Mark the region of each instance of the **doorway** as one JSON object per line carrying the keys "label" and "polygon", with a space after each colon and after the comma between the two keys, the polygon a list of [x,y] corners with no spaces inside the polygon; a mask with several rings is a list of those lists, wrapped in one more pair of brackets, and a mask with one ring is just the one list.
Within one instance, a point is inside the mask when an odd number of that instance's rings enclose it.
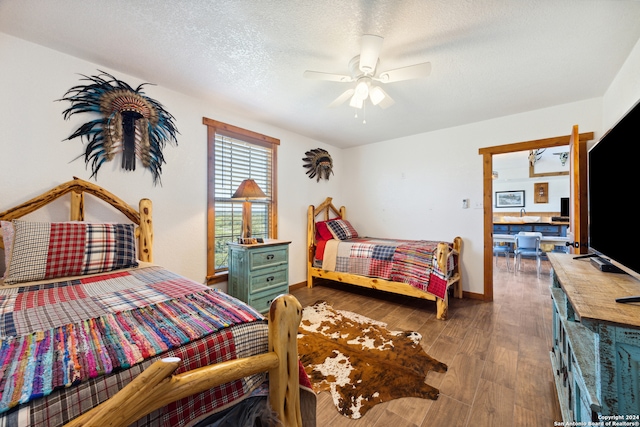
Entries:
{"label": "doorway", "polygon": [[[569,145],[571,135],[520,142],[506,145],[487,147],[479,149],[479,154],[483,156],[483,201],[484,257],[483,261],[484,271],[484,284],[483,301],[493,301],[493,194],[492,190],[493,186],[492,172],[493,172],[493,155],[563,146]],[[593,132],[579,134],[579,139],[581,143],[586,143],[586,141],[593,139]]]}

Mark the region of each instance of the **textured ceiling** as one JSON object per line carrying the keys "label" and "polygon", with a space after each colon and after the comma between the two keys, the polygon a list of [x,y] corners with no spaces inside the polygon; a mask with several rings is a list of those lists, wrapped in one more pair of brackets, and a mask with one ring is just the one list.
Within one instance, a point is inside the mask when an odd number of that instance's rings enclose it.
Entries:
{"label": "textured ceiling", "polygon": [[[0,0],[0,31],[19,37],[166,87],[201,98],[243,115],[340,147],[350,147],[576,101],[602,96],[640,36],[640,0],[384,0],[380,1],[312,0],[54,0]],[[367,123],[362,124],[363,112],[356,118],[348,103],[336,108],[327,108],[350,84],[303,79],[304,70],[348,74],[348,61],[359,53],[362,34],[375,34],[384,37],[378,70],[388,70],[428,61],[433,65],[429,78],[387,84],[383,87],[397,103],[384,110],[369,104],[365,111]],[[86,75],[96,70],[77,70]]]}

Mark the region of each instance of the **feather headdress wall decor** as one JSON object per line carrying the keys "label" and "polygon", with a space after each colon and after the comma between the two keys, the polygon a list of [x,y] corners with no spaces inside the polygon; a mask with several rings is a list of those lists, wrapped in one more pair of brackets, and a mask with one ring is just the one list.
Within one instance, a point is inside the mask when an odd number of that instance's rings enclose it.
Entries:
{"label": "feather headdress wall decor", "polygon": [[91,161],[92,173],[91,177],[97,177],[98,171],[104,162],[111,161],[118,153],[122,153],[122,168],[126,170],[135,170],[137,157],[143,166],[150,170],[155,184],[159,183],[162,165],[165,161],[162,151],[168,142],[177,144],[176,134],[179,133],[174,123],[174,117],[164,109],[160,103],[144,95],[142,88],[151,83],[144,83],[134,89],[126,83],[105,72],[98,70],[101,74],[94,76],[81,75],[88,84],[75,86],[68,90],[63,98],[58,101],[71,101],[71,106],[62,113],[65,120],[78,113],[98,113],[100,117],[83,124],[66,140],[71,140],[77,137],[86,140],[87,144],[84,155],[87,166]]}
{"label": "feather headdress wall decor", "polygon": [[321,179],[329,180],[330,174],[333,174],[332,166],[333,168],[332,158],[326,150],[319,148],[313,149],[305,153],[306,157],[301,159],[306,163],[302,166],[309,169],[306,173],[309,177],[311,179],[317,176],[317,182]]}

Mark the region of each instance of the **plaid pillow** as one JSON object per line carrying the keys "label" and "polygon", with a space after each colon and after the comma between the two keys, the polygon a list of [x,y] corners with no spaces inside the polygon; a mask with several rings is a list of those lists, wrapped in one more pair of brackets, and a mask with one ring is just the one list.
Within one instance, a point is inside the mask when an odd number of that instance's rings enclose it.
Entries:
{"label": "plaid pillow", "polygon": [[14,231],[13,223],[9,221],[0,221],[0,227],[2,231],[2,235],[4,247],[4,258],[5,270],[0,278],[4,278],[6,275],[6,270],[10,262],[13,243]]}
{"label": "plaid pillow", "polygon": [[326,223],[329,230],[335,239],[344,240],[358,237],[358,233],[347,220],[341,219],[333,220]]}
{"label": "plaid pillow", "polygon": [[4,284],[11,284],[44,279],[97,273],[138,266],[136,258],[134,224],[100,224],[77,222],[47,223],[20,221],[13,221],[15,233],[12,253]]}

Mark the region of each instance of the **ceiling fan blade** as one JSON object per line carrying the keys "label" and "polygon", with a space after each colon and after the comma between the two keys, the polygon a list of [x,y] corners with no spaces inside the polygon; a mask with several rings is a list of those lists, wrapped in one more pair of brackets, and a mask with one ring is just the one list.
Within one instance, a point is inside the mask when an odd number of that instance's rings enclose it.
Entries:
{"label": "ceiling fan blade", "polygon": [[308,71],[304,71],[303,76],[304,78],[320,80],[342,82],[349,82],[353,81],[352,76],[343,75],[328,73],[312,71],[306,70]]}
{"label": "ceiling fan blade", "polygon": [[329,105],[330,109],[338,106],[345,102],[347,99],[351,98],[355,91],[354,89],[349,89],[344,92],[330,104]]}
{"label": "ceiling fan blade", "polygon": [[383,37],[372,35],[363,35],[362,40],[361,52],[359,62],[359,68],[363,73],[373,75],[376,67],[383,42]]}
{"label": "ceiling fan blade", "polygon": [[377,80],[384,83],[390,83],[399,81],[426,77],[430,75],[431,71],[431,63],[429,62],[422,63],[387,71],[381,73],[376,79]]}

